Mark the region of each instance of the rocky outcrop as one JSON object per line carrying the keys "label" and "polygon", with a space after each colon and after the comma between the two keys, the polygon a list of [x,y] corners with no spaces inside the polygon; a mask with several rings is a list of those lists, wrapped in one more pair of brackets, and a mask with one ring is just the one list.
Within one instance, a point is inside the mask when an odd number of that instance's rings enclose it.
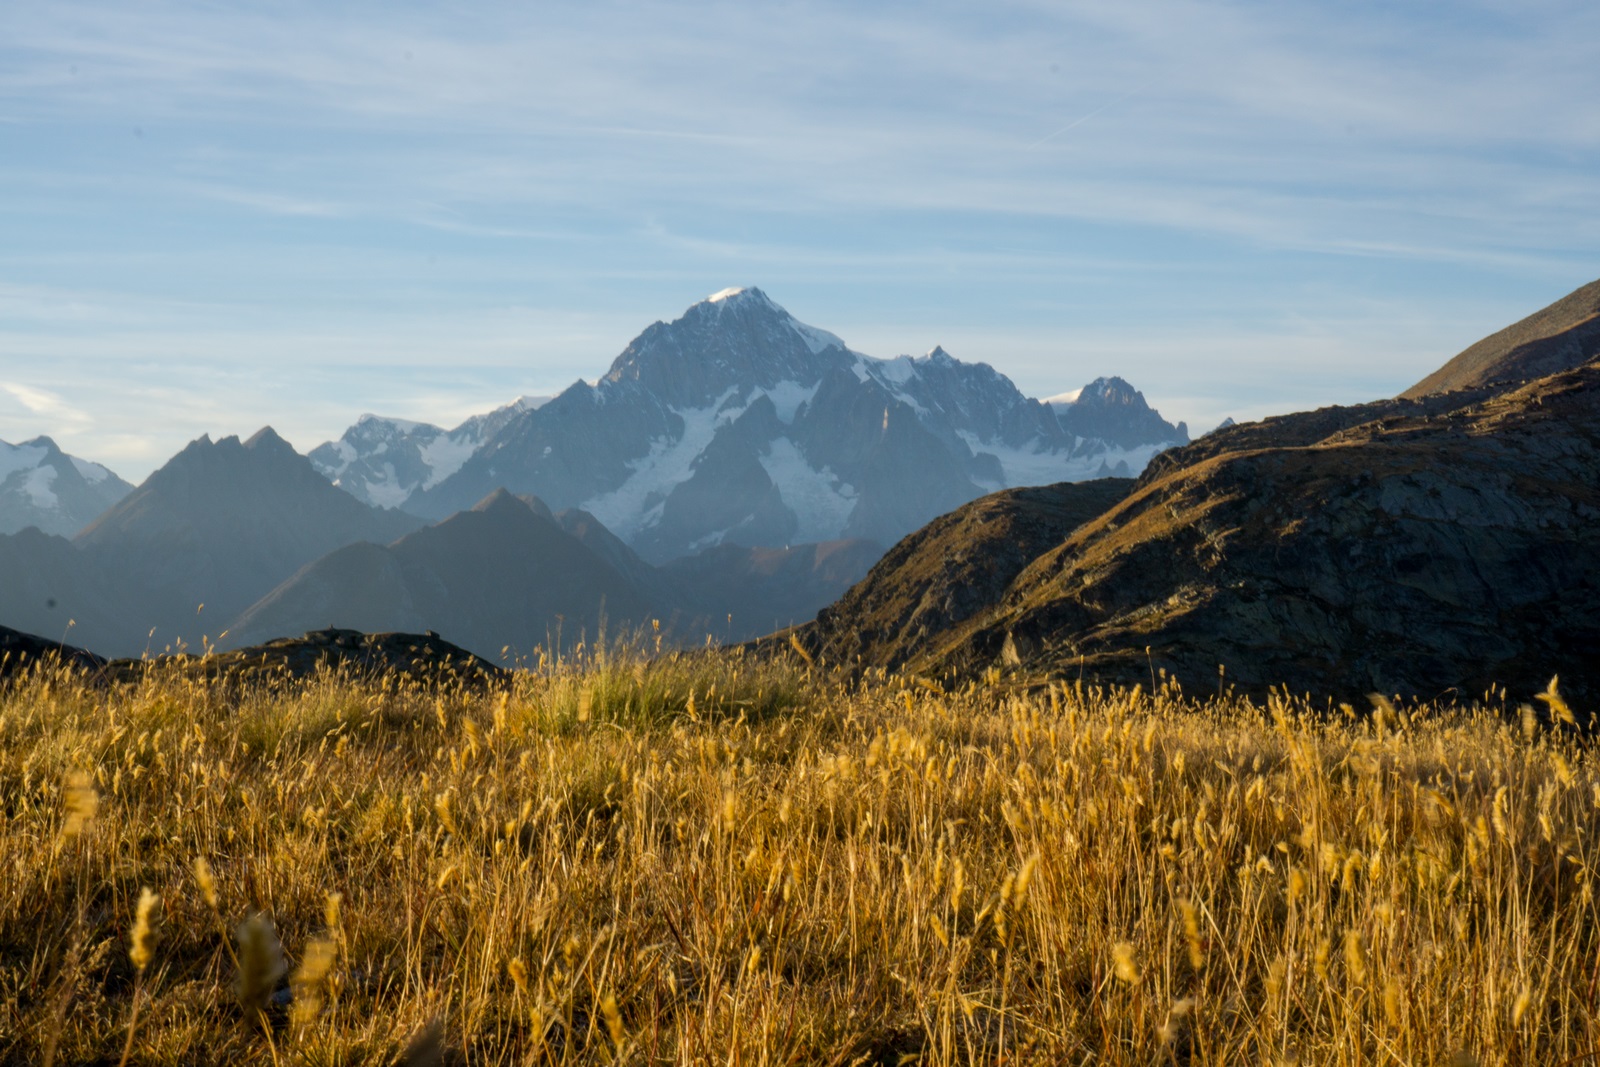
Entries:
{"label": "rocky outcrop", "polygon": [[1134,483],[1129,479],[1104,479],[1006,491],[985,496],[940,518],[900,542],[872,568],[867,577],[795,634],[813,656],[837,666],[897,668],[925,660],[931,650],[949,642],[962,625],[997,602],[1030,561],[1062,542],[1081,525],[1106,511],[1127,495]]}
{"label": "rocky outcrop", "polygon": [[1125,681],[1148,680],[1156,668],[1203,685],[1225,668],[1228,681],[1259,690],[1271,686],[1357,696],[1370,692],[1477,697],[1496,684],[1530,695],[1558,672],[1573,691],[1600,694],[1600,608],[1600,366],[1590,364],[1444,414],[1397,415],[1341,428],[1314,442],[1221,451],[1147,477],[1133,495],[1031,563],[980,622],[933,653],[939,667],[961,671],[1001,664],[1032,672],[1088,672]]}
{"label": "rocky outcrop", "polygon": [[511,674],[433,633],[368,633],[329,627],[294,638],[277,639],[264,644],[205,656],[178,655],[136,660],[115,660],[105,666],[106,677],[124,681],[140,678],[148,671],[184,673],[210,682],[274,685],[303,681],[325,673],[371,683],[383,679],[420,686],[459,686],[478,687],[506,682]]}
{"label": "rocky outcrop", "polygon": [[0,684],[35,669],[56,666],[74,667],[90,671],[98,670],[106,663],[103,659],[85,650],[23,632],[0,626]]}

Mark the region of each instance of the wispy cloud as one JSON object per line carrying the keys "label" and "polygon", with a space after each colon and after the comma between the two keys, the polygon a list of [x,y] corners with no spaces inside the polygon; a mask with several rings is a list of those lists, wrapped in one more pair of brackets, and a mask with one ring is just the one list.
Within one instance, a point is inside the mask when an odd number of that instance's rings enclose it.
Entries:
{"label": "wispy cloud", "polygon": [[29,414],[50,420],[51,424],[72,429],[87,425],[93,421],[89,415],[68,403],[60,394],[17,382],[0,381],[0,391],[6,394]]}

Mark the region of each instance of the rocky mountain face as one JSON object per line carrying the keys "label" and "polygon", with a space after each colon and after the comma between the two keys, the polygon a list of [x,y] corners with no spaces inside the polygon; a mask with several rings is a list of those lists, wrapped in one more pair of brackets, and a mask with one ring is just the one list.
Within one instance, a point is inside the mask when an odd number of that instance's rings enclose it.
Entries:
{"label": "rocky mountain face", "polygon": [[65,454],[50,437],[42,436],[15,446],[0,440],[0,534],[11,534],[32,526],[45,533],[71,537],[131,491],[132,487],[104,466]]}
{"label": "rocky mountain face", "polygon": [[995,604],[1028,563],[1066,539],[1077,527],[1101,514],[1125,497],[1132,487],[1132,479],[1110,478],[1011,490],[990,494],[938,519],[901,541],[875,565],[867,578],[818,615],[816,623],[799,631],[812,654],[830,663],[895,670],[919,659],[932,642]]}
{"label": "rocky mountain face", "polygon": [[1400,395],[1404,398],[1418,398],[1431,394],[1493,384],[1526,381],[1579,366],[1600,355],[1600,280],[1584,286],[1538,312],[1470,346],[1433,373]]}
{"label": "rocky mountain face", "polygon": [[398,512],[374,509],[335,488],[269,427],[243,442],[232,436],[213,442],[207,436],[194,441],[75,538],[74,545],[122,606],[138,646],[130,650],[126,640],[96,651],[136,655],[150,639],[157,650],[178,639],[196,646],[203,635],[217,636],[238,614],[296,570],[335,549],[361,540],[385,543],[417,528],[422,521]]}
{"label": "rocky mountain face", "polygon": [[459,469],[465,461],[517,415],[538,408],[548,397],[522,397],[513,403],[467,420],[450,431],[430,424],[365,414],[336,441],[322,444],[307,454],[312,464],[324,477],[365,503],[376,507],[401,508],[415,492],[430,489]]}
{"label": "rocky mountain face", "polygon": [[599,634],[660,623],[669,642],[698,644],[706,637],[742,639],[809,618],[863,576],[882,548],[861,541],[760,551],[727,545],[659,569],[645,562],[587,513],[571,510],[555,515],[537,498],[497,490],[473,508],[386,545],[358,543],[342,547],[299,571],[239,616],[222,647],[250,645],[323,626],[367,632],[436,630],[494,662],[516,662],[535,653],[595,640]]}
{"label": "rocky mountain face", "polygon": [[582,508],[653,564],[726,543],[752,547],[851,539],[889,543],[934,517],[992,489],[1138,471],[1159,450],[1187,440],[1186,429],[1165,423],[1125,381],[1105,378],[1082,391],[1078,402],[1056,409],[1024,396],[988,365],[962,363],[938,347],[922,358],[875,359],[852,351],[838,337],[800,322],[756,288],[719,292],[670,323],[655,323],[637,337],[593,386],[580,381],[546,404],[496,413],[500,421],[469,433],[368,418],[312,455],[320,470],[359,497],[437,520],[473,505],[497,488],[538,496],[556,510]]}
{"label": "rocky mountain face", "polygon": [[48,669],[53,666],[74,667],[85,670],[95,670],[103,666],[105,661],[92,653],[79,648],[0,625],[0,684],[38,668]]}
{"label": "rocky mountain face", "polygon": [[[1064,430],[1080,439],[1103,442],[1108,452],[1116,448],[1130,453],[1152,445],[1167,446],[1186,444],[1190,440],[1186,423],[1170,424],[1150,407],[1141,393],[1121,377],[1101,377],[1084,387],[1071,402],[1051,404]],[[1139,472],[1125,470],[1120,473],[1126,476]]]}
{"label": "rocky mountain face", "polygon": [[[938,571],[940,531],[931,528],[895,548],[860,587],[796,636],[825,655],[960,675],[999,666],[1029,676],[1071,674],[1147,684],[1158,669],[1172,672],[1192,688],[1234,683],[1259,692],[1276,685],[1360,700],[1369,692],[1474,698],[1500,684],[1526,700],[1558,672],[1568,692],[1600,696],[1600,610],[1600,360],[1518,384],[1482,384],[1454,392],[1319,411],[1220,429],[1153,462],[1126,497],[1078,525],[1006,580],[1004,568],[989,582]],[[1016,540],[1009,531],[986,529],[983,509],[1018,507],[1005,499],[978,502],[941,522],[966,529],[974,559]],[[912,607],[941,604],[967,588],[981,589],[983,604],[941,614]]]}

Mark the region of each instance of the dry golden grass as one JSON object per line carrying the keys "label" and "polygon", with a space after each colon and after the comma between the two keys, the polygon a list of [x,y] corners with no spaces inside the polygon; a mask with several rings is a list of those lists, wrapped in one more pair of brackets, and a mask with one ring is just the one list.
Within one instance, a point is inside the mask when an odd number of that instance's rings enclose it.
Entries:
{"label": "dry golden grass", "polygon": [[1591,873],[1600,827],[1600,779],[1592,746],[1553,717],[1434,707],[1318,717],[1289,702],[1187,701],[1176,692],[972,689],[952,695],[890,679],[857,686],[735,657],[672,656],[652,664],[616,655],[520,676],[510,692],[438,694],[327,677],[292,693],[224,693],[175,676],[105,691],[68,676],[41,676],[0,695],[0,1059],[20,1063],[300,1063],[1051,1063],[1588,1064],[1600,1046],[1600,935]]}

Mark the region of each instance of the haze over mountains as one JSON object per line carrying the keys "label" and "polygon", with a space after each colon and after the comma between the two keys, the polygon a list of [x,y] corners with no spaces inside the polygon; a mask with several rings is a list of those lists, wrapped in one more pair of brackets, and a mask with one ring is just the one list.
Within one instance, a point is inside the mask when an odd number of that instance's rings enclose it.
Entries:
{"label": "haze over mountains", "polygon": [[[64,456],[44,439],[18,449],[7,480],[35,509],[10,508],[12,517],[37,516],[44,486],[56,486],[50,536],[35,528],[0,538],[0,625],[76,642],[106,654],[129,655],[210,640],[226,647],[332,625],[372,630],[438,630],[485,656],[526,655],[555,637],[593,636],[603,616],[616,626],[662,620],[676,639],[745,639],[808,619],[848,589],[892,542],[930,518],[996,487],[1138,469],[1160,449],[1187,440],[1186,428],[1165,423],[1121,378],[1100,379],[1059,407],[1028,399],[987,365],[961,363],[939,349],[919,359],[878,360],[851,351],[835,336],[800,323],[758,290],[728,290],[644,331],[594,385],[579,382],[554,399],[526,398],[447,430],[422,423],[365,416],[340,439],[301,457],[268,427],[248,439],[201,437],[133,490],[102,469]],[[98,487],[108,504],[68,504],[86,498],[79,483]]]}

